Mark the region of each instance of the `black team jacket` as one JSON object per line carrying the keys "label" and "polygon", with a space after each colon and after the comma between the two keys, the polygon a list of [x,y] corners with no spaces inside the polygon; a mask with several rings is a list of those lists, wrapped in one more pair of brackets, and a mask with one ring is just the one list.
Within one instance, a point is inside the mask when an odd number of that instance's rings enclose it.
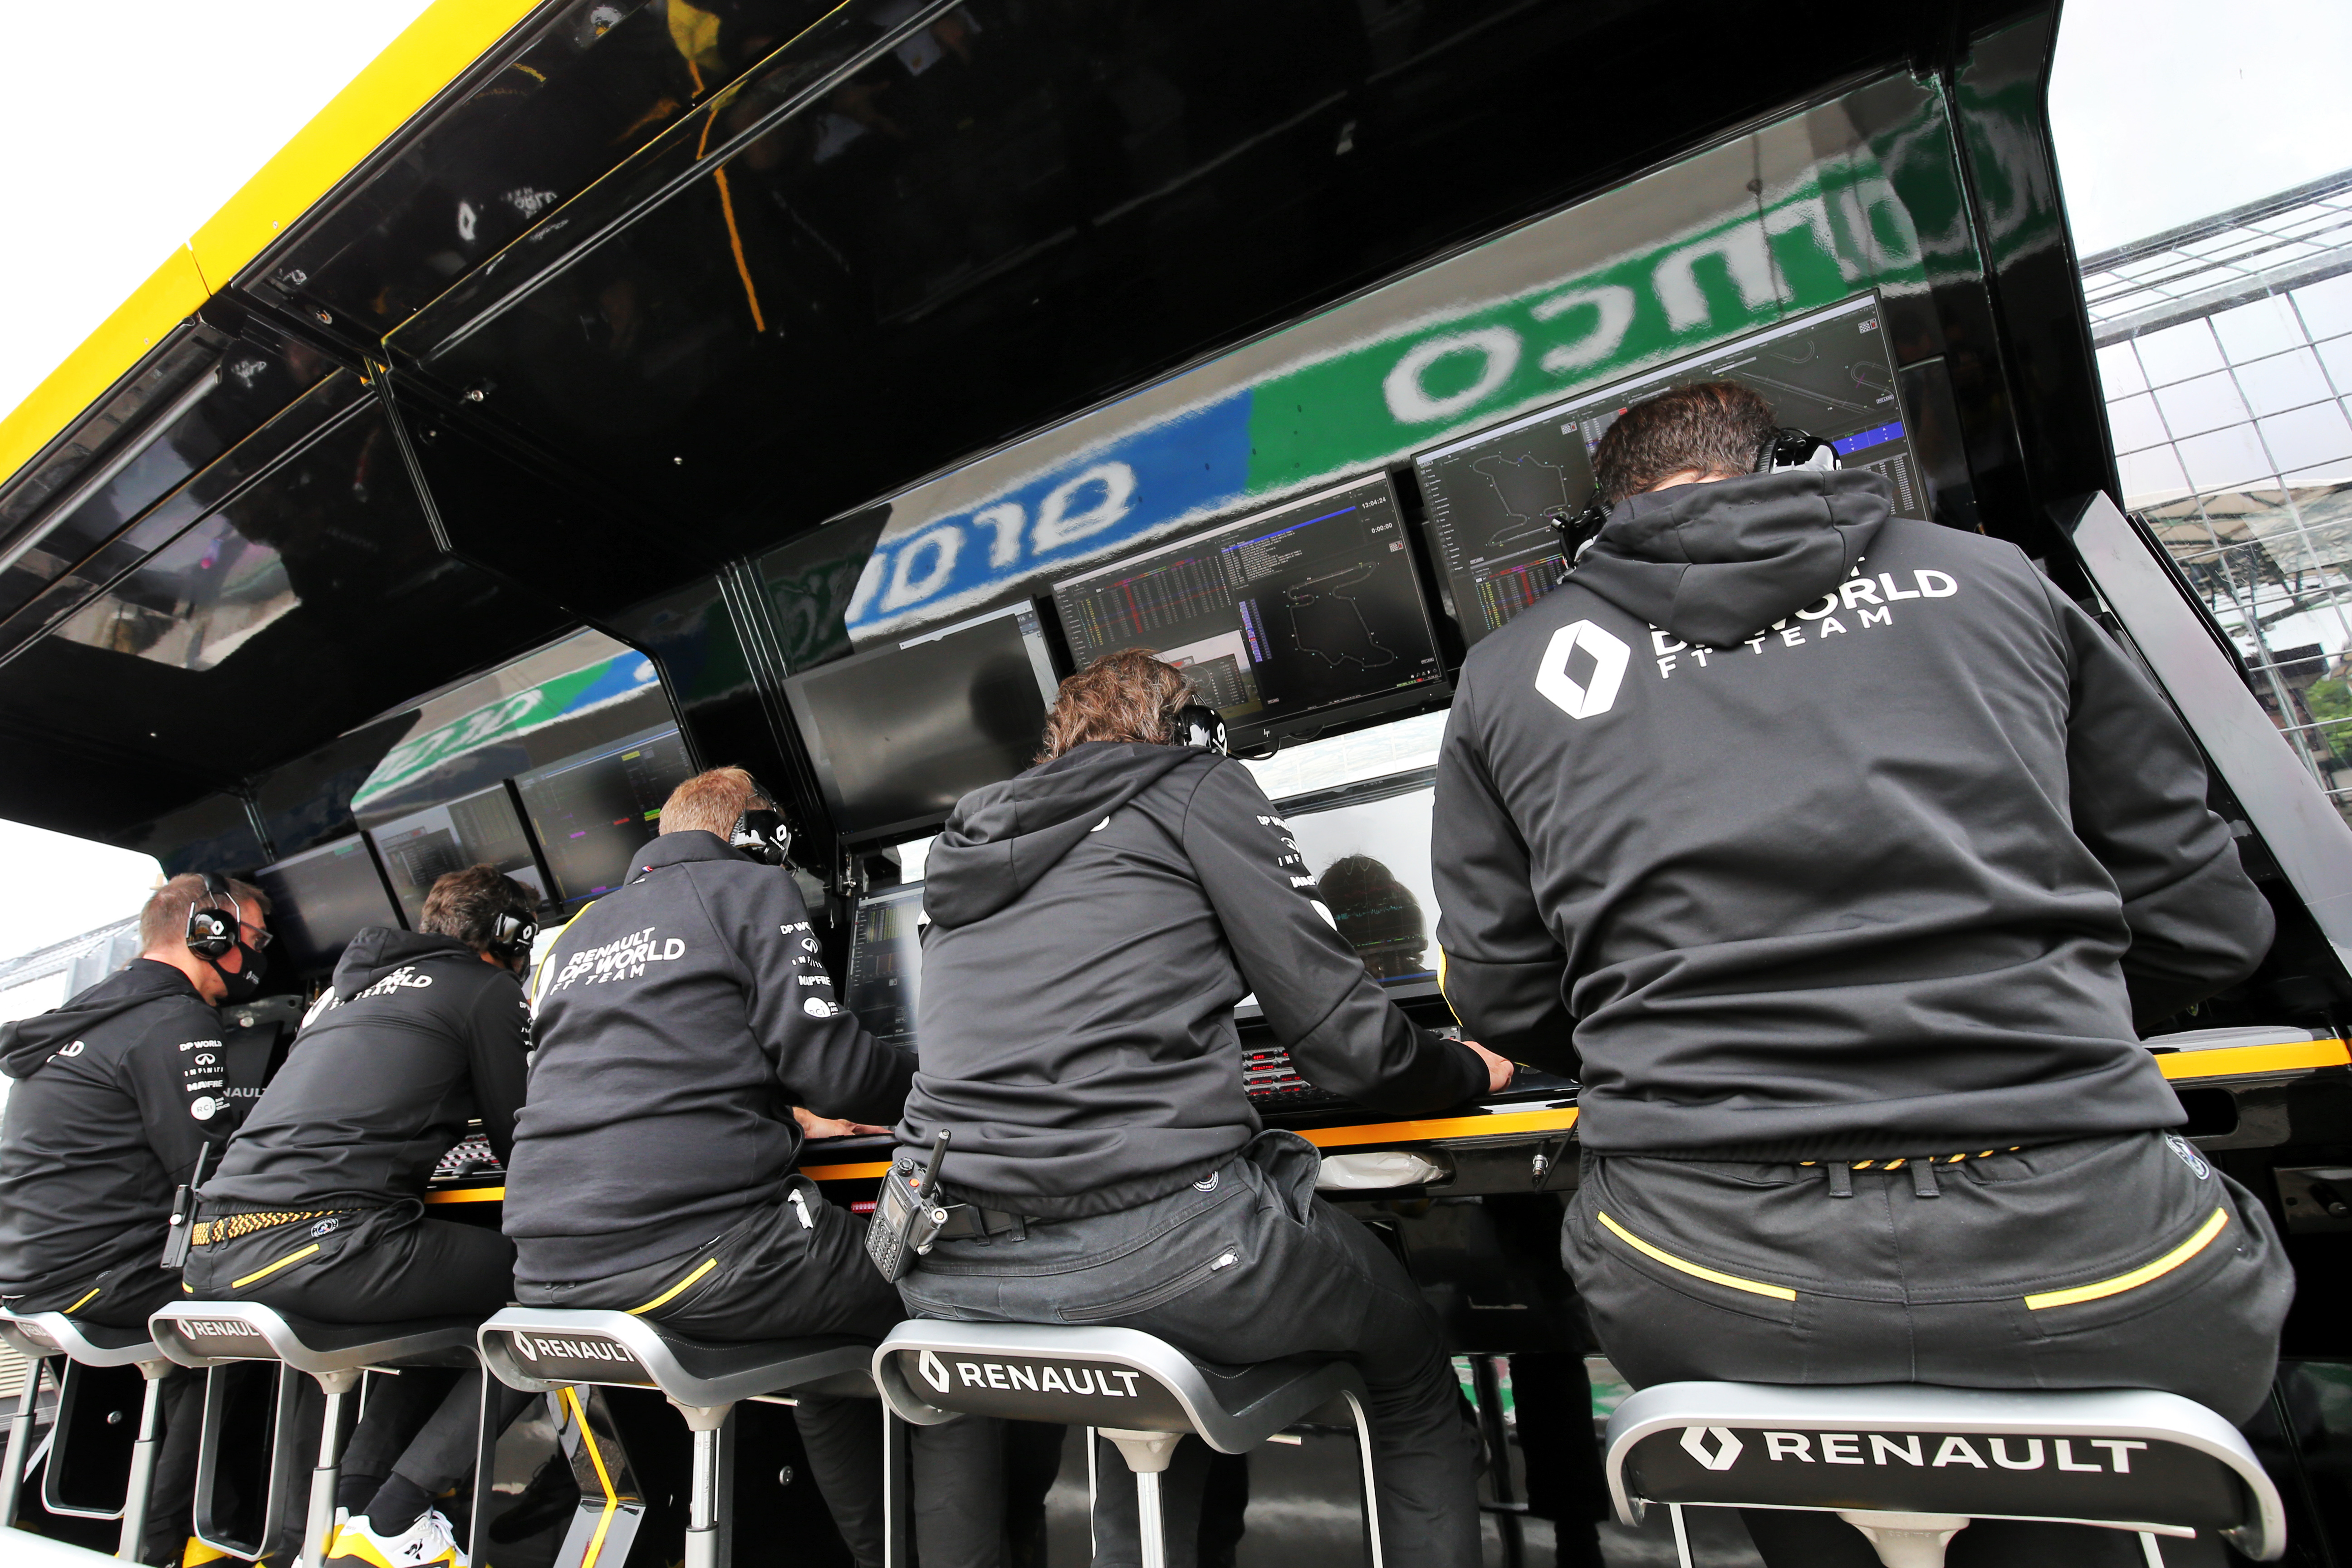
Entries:
{"label": "black team jacket", "polygon": [[1495,1050],[1582,1078],[1580,1139],[1597,1153],[1710,1153],[1767,1160],[1907,1155],[2174,1126],[2183,1112],[2134,1031],[2246,975],[2268,948],[2273,919],[2207,798],[2202,759],[2165,701],[2104,631],[2007,542],[1891,515],[1885,481],[1859,471],[1780,473],[1656,491],[1622,503],[1563,586],[1479,645],[1466,662],[1441,752],[1433,843],[1445,993],[1470,1034]]}
{"label": "black team jacket", "polygon": [[47,1014],[0,1026],[0,1068],[12,1079],[0,1135],[0,1297],[48,1292],[136,1260],[160,1261],[173,1193],[190,1175],[200,1150],[226,1138],[237,1119],[227,1092],[238,1074],[217,1015],[180,970],[142,957]]}
{"label": "black team jacket", "polygon": [[1252,990],[1304,1078],[1378,1110],[1402,1113],[1442,1109],[1484,1093],[1487,1071],[1473,1051],[1414,1026],[1387,999],[1335,927],[1276,811],[1244,766],[1200,749],[1094,742],[961,800],[927,858],[919,1069],[898,1139],[921,1149],[944,1127],[954,1132],[942,1179],[949,1191],[1005,1209],[1054,1219],[1115,1212],[1176,1190],[1230,1160],[1261,1128],[1244,1091],[1234,1005]]}
{"label": "black team jacket", "polygon": [[787,872],[754,863],[707,831],[668,833],[644,848],[625,884],[590,905],[558,937],[535,979],[535,1053],[509,1172],[503,1228],[518,1246],[517,1279],[537,1284],[576,1283],[660,1262],[709,1240],[761,1205],[780,1202],[803,1143],[791,1107],[884,1125],[898,1119],[913,1066],[908,1055],[874,1040],[837,1002],[796,887]]}
{"label": "black team jacket", "polygon": [[508,1158],[524,1086],[530,1023],[520,981],[454,937],[366,927],[354,936],[337,964],[331,988],[311,1011],[278,1073],[246,1119],[203,1190],[207,1214],[376,1205],[422,1194],[437,1162],[477,1117],[496,1156]]}

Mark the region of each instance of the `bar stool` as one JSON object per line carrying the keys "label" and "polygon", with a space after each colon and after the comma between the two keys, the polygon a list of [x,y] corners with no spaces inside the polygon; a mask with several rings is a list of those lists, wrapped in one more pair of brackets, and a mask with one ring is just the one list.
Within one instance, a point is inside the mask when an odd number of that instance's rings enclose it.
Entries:
{"label": "bar stool", "polygon": [[1355,1366],[1340,1359],[1306,1355],[1237,1367],[1197,1362],[1152,1335],[1130,1329],[917,1320],[899,1323],[873,1352],[873,1379],[898,1419],[932,1426],[967,1415],[1091,1426],[1116,1446],[1137,1481],[1142,1568],[1164,1568],[1166,1546],[1159,1483],[1182,1435],[1192,1433],[1222,1453],[1243,1454],[1298,1422],[1344,1411],[1358,1436],[1369,1562],[1380,1568],[1382,1559],[1365,1388]]}
{"label": "bar stool", "polygon": [[345,1400],[366,1371],[474,1366],[474,1320],[436,1319],[383,1324],[330,1325],[286,1316],[256,1302],[191,1301],[168,1304],[149,1319],[155,1343],[167,1357],[184,1366],[206,1368],[236,1361],[273,1361],[312,1376],[326,1395],[319,1461],[311,1478],[300,1562],[308,1568],[322,1568],[334,1522],[335,1494],[346,1434],[342,1418]]}
{"label": "bar stool", "polygon": [[[58,1514],[121,1520],[117,1558],[135,1561],[149,1509],[149,1497],[160,1441],[157,1427],[162,1380],[173,1369],[144,1328],[119,1329],[75,1320],[61,1312],[17,1314],[0,1312],[0,1336],[26,1359],[26,1382],[8,1432],[5,1480],[0,1480],[0,1528],[14,1524],[34,1418],[41,1363],[50,1356],[63,1355],[70,1364],[67,1376],[59,1380],[59,1398],[44,1480],[44,1507]],[[70,1504],[58,1490],[63,1440],[73,1409],[72,1367],[111,1368],[136,1364],[143,1379],[142,1412],[121,1508],[100,1510]]]}
{"label": "bar stool", "polygon": [[686,1339],[625,1311],[509,1307],[479,1325],[479,1355],[494,1377],[520,1391],[539,1392],[580,1385],[656,1389],[680,1411],[693,1435],[692,1482],[684,1561],[687,1568],[719,1568],[727,1554],[731,1495],[721,1435],[735,1404],[761,1396],[811,1394],[873,1396],[867,1368],[871,1342],[842,1335],[719,1345]]}
{"label": "bar stool", "polygon": [[1949,1539],[1978,1519],[2016,1519],[2079,1524],[2137,1533],[2149,1568],[2163,1568],[2157,1537],[2191,1538],[2209,1531],[2253,1561],[2273,1562],[2285,1551],[2281,1497],[2241,1434],[2214,1412],[2174,1394],[2132,1390],[2007,1392],[1900,1384],[1830,1387],[1688,1382],[1656,1385],[1627,1397],[1609,1421],[1605,1468],[1618,1519],[1639,1525],[1648,1504],[1671,1509],[1681,1564],[1692,1564],[1682,1510],[1692,1505],[1831,1511],[1864,1533],[1887,1568],[1941,1568]]}

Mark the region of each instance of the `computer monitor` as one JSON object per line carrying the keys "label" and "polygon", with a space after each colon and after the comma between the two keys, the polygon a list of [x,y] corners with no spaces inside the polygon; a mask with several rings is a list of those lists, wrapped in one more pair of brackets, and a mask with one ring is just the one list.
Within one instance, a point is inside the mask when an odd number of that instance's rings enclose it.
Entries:
{"label": "computer monitor", "polygon": [[363,836],[355,834],[260,868],[255,882],[273,900],[268,926],[277,939],[272,959],[281,953],[297,972],[310,973],[331,970],[351,939],[362,928],[375,925],[398,929],[402,924],[400,912]]}
{"label": "computer monitor", "polygon": [[1357,950],[1373,977],[1390,987],[1435,983],[1437,904],[1431,875],[1431,837],[1433,787],[1426,769],[1397,779],[1381,780],[1278,809],[1341,934]]}
{"label": "computer monitor", "polygon": [[540,901],[548,902],[545,875],[540,870],[528,834],[504,784],[448,804],[413,813],[384,823],[369,833],[410,928],[419,928],[425,902],[436,879],[448,872],[488,862],[530,889]]}
{"label": "computer monitor", "polygon": [[1057,681],[1037,611],[1026,604],[877,648],[793,676],[785,684],[787,698],[836,832],[852,844],[909,837],[943,822],[964,793],[1018,774],[1033,761]]}
{"label": "computer monitor", "polygon": [[1879,471],[1894,488],[1896,515],[1925,519],[1927,500],[1897,398],[1895,372],[1875,296],[1863,296],[1722,343],[1689,357],[1416,455],[1415,468],[1426,506],[1424,528],[1466,643],[1476,643],[1556,587],[1566,564],[1551,517],[1584,509],[1594,492],[1590,456],[1618,415],[1633,403],[1681,383],[1720,378],[1743,382],[1769,399],[1780,422],[1832,441],[1843,464]]}
{"label": "computer monitor", "polygon": [[694,772],[682,738],[675,727],[659,727],[517,777],[514,784],[551,878],[557,902],[570,904],[607,892],[626,879],[637,850],[657,836],[660,809],[673,789]]}
{"label": "computer monitor", "polygon": [[1393,488],[1384,472],[1297,500],[1066,581],[1054,589],[1055,607],[1078,667],[1107,652],[1139,646],[1184,669],[1240,739],[1290,733],[1325,722],[1341,709],[1368,712],[1416,700],[1444,677],[1431,618],[1412,559]]}
{"label": "computer monitor", "polygon": [[849,1011],[869,1033],[887,1043],[911,1049],[915,1046],[921,970],[920,927],[922,885],[906,884],[868,895],[858,905],[848,964],[845,1000]]}

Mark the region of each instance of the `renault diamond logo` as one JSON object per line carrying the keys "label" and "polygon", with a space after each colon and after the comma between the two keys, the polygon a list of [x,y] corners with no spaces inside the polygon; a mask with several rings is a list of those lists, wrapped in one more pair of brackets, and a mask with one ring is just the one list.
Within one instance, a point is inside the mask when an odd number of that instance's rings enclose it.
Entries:
{"label": "renault diamond logo", "polygon": [[[1535,681],[1537,692],[1574,720],[1607,713],[1614,702],[1632,652],[1627,644],[1589,620],[1580,620],[1554,633],[1541,661]],[[1580,647],[1593,662],[1589,682],[1580,685],[1568,675],[1569,667]]]}
{"label": "renault diamond logo", "polygon": [[[1707,1427],[1686,1426],[1682,1434],[1681,1447],[1709,1471],[1726,1471],[1735,1464],[1743,1449],[1743,1445],[1733,1432],[1721,1426]],[[1716,1452],[1710,1455],[1704,1439],[1711,1433],[1717,1445]]]}
{"label": "renault diamond logo", "polygon": [[923,1349],[918,1357],[918,1368],[924,1380],[937,1391],[943,1394],[950,1391],[952,1380],[947,1367],[931,1349]]}

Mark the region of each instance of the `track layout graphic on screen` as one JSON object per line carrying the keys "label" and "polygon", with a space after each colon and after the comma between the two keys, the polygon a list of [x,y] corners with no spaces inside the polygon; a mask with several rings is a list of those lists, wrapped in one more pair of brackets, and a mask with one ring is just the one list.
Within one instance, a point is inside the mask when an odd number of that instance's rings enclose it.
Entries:
{"label": "track layout graphic on screen", "polygon": [[1054,598],[1075,659],[1081,666],[1103,653],[1140,646],[1185,670],[1205,700],[1238,730],[1262,728],[1440,678],[1441,670],[1429,614],[1414,575],[1393,490],[1384,474],[1299,500],[1058,584]]}
{"label": "track layout graphic on screen", "polygon": [[493,865],[545,900],[545,889],[527,834],[503,784],[462,799],[386,821],[371,832],[389,879],[412,928],[420,925],[425,898],[438,877],[481,862]]}
{"label": "track layout graphic on screen", "polygon": [[1864,297],[1786,321],[1416,456],[1415,468],[1424,498],[1430,543],[1466,640],[1475,644],[1556,588],[1567,564],[1553,519],[1580,511],[1593,495],[1591,455],[1618,416],[1633,404],[1678,384],[1716,378],[1741,381],[1770,400],[1780,423],[1830,439],[1845,466],[1867,468],[1888,479],[1898,515],[1924,519],[1926,501],[1895,393],[1895,374],[1874,297]]}

